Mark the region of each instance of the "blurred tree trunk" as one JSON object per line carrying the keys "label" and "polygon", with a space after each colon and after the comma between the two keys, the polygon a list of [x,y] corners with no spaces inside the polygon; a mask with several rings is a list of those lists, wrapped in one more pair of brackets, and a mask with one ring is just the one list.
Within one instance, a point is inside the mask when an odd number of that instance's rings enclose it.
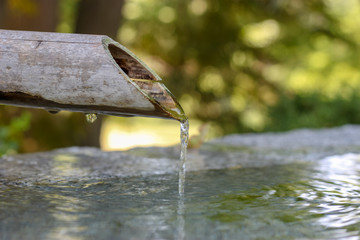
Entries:
{"label": "blurred tree trunk", "polygon": [[4,25],[4,21],[5,9],[5,0],[0,0],[0,27],[1,29]]}
{"label": "blurred tree trunk", "polygon": [[55,31],[57,23],[57,16],[58,0],[19,0],[15,1],[7,0],[0,0],[0,28],[5,29],[19,30],[42,31]]}
{"label": "blurred tree trunk", "polygon": [[83,0],[79,3],[78,18],[76,28],[76,33],[100,34],[107,35],[115,39],[119,28],[122,16],[122,8],[125,0]]}

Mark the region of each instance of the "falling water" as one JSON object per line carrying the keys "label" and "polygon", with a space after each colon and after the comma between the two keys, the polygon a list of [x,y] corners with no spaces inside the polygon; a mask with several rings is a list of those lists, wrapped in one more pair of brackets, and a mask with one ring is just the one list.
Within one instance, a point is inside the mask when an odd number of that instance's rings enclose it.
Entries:
{"label": "falling water", "polygon": [[177,230],[176,234],[175,239],[180,240],[184,240],[185,238],[185,228],[184,209],[185,211],[184,195],[185,181],[186,169],[187,149],[189,134],[189,123],[188,119],[185,120],[180,122],[180,126],[181,146],[180,163],[179,174],[179,184],[178,188],[179,196],[178,202],[177,217]]}
{"label": "falling water", "polygon": [[85,115],[86,117],[87,122],[92,123],[94,123],[95,122],[97,118],[97,114],[93,113],[91,114],[87,114]]}
{"label": "falling water", "polygon": [[181,149],[180,160],[179,179],[179,189],[178,189],[180,198],[181,197],[183,197],[184,193],[185,183],[186,165],[187,153],[187,149],[189,134],[189,122],[186,118],[186,120],[181,122],[180,124],[181,134],[180,132],[181,138]]}

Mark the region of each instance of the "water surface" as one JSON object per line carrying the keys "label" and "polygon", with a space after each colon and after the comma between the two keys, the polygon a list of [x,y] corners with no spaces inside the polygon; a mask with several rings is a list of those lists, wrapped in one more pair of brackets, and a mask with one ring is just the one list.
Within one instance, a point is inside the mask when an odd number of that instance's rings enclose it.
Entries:
{"label": "water surface", "polygon": [[360,219],[360,154],[345,154],[311,161],[259,167],[239,168],[235,167],[226,169],[195,171],[187,173],[185,198],[181,202],[178,197],[178,177],[177,173],[128,177],[113,177],[77,180],[73,178],[69,180],[32,182],[20,181],[3,178],[0,183],[0,239],[7,239],[359,239]]}

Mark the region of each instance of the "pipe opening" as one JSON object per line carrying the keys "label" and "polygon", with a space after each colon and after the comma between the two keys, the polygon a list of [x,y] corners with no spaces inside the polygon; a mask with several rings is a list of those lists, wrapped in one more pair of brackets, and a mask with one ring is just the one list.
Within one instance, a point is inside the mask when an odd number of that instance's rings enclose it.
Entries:
{"label": "pipe opening", "polygon": [[121,69],[130,77],[128,78],[134,79],[151,80],[156,81],[156,78],[145,68],[135,59],[127,53],[121,49],[112,44],[108,44],[108,48],[112,56]]}
{"label": "pipe opening", "polygon": [[128,53],[113,44],[109,44],[108,48],[111,54],[115,61],[118,65],[123,71],[140,89],[150,97],[152,102],[166,112],[172,117],[176,119],[182,119],[186,118],[186,117],[181,107],[172,95],[161,82],[159,79],[158,79],[138,61]]}

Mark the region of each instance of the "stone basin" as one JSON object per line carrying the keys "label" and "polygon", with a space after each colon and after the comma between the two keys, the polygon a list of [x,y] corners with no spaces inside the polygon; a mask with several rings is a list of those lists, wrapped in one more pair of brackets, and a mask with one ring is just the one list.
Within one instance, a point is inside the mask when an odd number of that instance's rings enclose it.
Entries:
{"label": "stone basin", "polygon": [[137,148],[126,151],[104,152],[96,148],[74,147],[39,153],[4,156],[0,159],[0,239],[240,239],[298,239],[319,239],[338,238],[359,239],[360,219],[360,126],[348,125],[337,128],[315,130],[303,129],[282,133],[242,134],[231,135],[205,143],[198,149],[188,150],[187,177],[184,199],[179,199],[177,193],[177,175],[179,164],[180,146],[168,147]]}

